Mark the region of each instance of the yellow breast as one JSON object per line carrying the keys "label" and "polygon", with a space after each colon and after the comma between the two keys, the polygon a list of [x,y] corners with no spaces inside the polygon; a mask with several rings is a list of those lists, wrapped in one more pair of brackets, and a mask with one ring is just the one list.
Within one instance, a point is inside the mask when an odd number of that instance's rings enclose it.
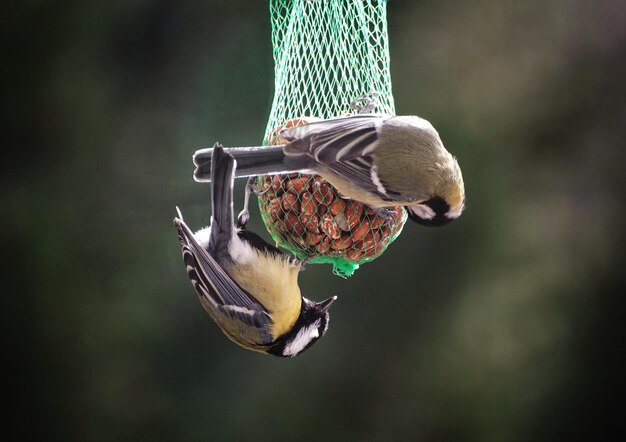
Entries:
{"label": "yellow breast", "polygon": [[232,278],[244,289],[253,295],[269,312],[274,322],[272,333],[274,339],[280,337],[293,327],[301,311],[301,294],[298,284],[299,264],[293,265],[285,258],[276,255],[260,253],[255,250],[256,257],[250,261],[250,265],[240,265],[227,270]]}

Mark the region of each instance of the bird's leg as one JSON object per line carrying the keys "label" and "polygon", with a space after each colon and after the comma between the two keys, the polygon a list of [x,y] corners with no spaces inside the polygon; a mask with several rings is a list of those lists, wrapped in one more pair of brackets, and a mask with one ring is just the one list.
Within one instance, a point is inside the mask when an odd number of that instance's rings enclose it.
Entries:
{"label": "bird's leg", "polygon": [[298,259],[297,261],[300,265],[300,271],[304,271],[306,269],[306,265],[312,261],[314,257],[315,256],[309,256],[303,259]]}
{"label": "bird's leg", "polygon": [[237,227],[243,230],[245,230],[250,217],[249,210],[249,202],[251,193],[255,191],[255,186],[256,176],[252,176],[248,178],[245,188],[245,191],[243,209],[239,214],[237,220]]}

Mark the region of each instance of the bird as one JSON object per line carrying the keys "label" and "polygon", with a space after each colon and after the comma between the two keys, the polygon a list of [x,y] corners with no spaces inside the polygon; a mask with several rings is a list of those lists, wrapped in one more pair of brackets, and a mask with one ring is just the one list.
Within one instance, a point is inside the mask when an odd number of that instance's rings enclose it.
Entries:
{"label": "bird", "polygon": [[[227,152],[233,155],[238,163],[237,177],[291,173],[295,172],[320,175],[336,188],[344,197],[359,201],[384,212],[390,206],[404,206],[411,220],[426,226],[442,226],[456,219],[463,213],[465,206],[465,193],[463,177],[457,159],[446,150],[438,133],[429,121],[417,116],[395,116],[383,114],[359,114],[316,121],[282,130],[279,136],[287,143],[283,145],[226,148]],[[199,182],[211,181],[211,148],[197,150],[193,156],[195,166],[194,179]],[[247,212],[247,199],[243,211]]]}
{"label": "bird", "polygon": [[236,161],[217,144],[212,151],[214,167],[211,172],[212,214],[210,225],[193,233],[184,221],[180,209],[174,220],[181,246],[183,259],[189,277],[203,307],[228,338],[240,346],[249,350],[282,357],[294,357],[306,351],[326,333],[329,325],[329,309],[337,297],[333,296],[321,302],[314,302],[302,296],[298,283],[302,262],[268,243],[258,235],[246,229],[245,225],[235,225],[233,214],[233,189]]}

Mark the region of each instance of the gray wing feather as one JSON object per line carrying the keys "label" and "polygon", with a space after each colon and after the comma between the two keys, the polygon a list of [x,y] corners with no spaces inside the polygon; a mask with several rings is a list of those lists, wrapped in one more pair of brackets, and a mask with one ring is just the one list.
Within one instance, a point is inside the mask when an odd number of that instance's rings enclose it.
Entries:
{"label": "gray wing feather", "polygon": [[296,155],[307,154],[313,157],[320,163],[327,164],[334,162],[352,160],[372,153],[376,148],[376,142],[378,138],[378,129],[384,120],[390,116],[376,114],[370,114],[336,118],[311,123],[307,125],[290,128],[281,132],[281,136],[290,143],[283,148],[286,155]]}
{"label": "gray wing feather", "polygon": [[371,172],[373,165],[373,161],[371,157],[367,156],[344,162],[336,162],[324,165],[329,169],[336,174],[348,180],[361,188],[379,196],[386,200],[390,200],[389,195],[381,192],[376,184],[372,181]]}
{"label": "gray wing feather", "polygon": [[272,321],[266,309],[251,295],[238,286],[215,260],[196,240],[188,226],[178,217],[174,221],[181,244],[183,257],[189,277],[197,293],[207,301],[216,309],[228,316],[245,324],[259,328],[263,340],[267,343],[271,343],[271,336],[269,329]]}

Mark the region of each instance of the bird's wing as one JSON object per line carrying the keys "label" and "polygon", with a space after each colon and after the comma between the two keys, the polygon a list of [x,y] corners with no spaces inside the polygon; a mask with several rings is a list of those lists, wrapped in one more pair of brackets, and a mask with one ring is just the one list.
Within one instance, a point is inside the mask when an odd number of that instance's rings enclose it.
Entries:
{"label": "bird's wing", "polygon": [[198,295],[213,308],[220,311],[232,319],[246,326],[253,326],[259,330],[261,340],[261,344],[268,344],[272,342],[270,330],[272,320],[264,306],[259,303],[251,294],[239,287],[210,254],[199,244],[186,224],[180,218],[175,218],[174,221],[181,244],[183,257],[189,277]]}
{"label": "bird's wing", "polygon": [[289,143],[283,148],[286,155],[300,155],[305,153],[313,157],[319,162],[324,164],[355,159],[370,154],[375,150],[379,127],[389,116],[378,114],[363,114],[329,119],[287,129],[281,132],[281,136]]}
{"label": "bird's wing", "polygon": [[371,156],[366,156],[347,161],[337,162],[324,165],[335,174],[350,182],[353,185],[357,186],[361,189],[376,195],[383,200],[391,202],[401,200],[401,195],[386,188],[384,184],[379,178]]}

